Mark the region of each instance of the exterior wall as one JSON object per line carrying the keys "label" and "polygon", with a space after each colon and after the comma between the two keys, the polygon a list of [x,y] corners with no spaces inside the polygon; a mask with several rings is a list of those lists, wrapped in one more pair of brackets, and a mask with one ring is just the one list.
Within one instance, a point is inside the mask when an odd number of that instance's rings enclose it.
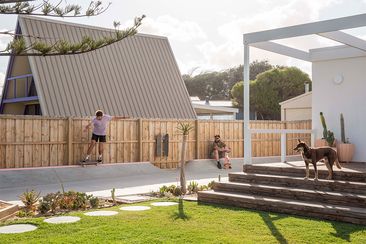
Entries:
{"label": "exterior wall", "polygon": [[[337,139],[340,139],[340,113],[343,113],[345,121],[345,132],[351,143],[355,144],[356,150],[353,161],[357,161],[366,162],[366,142],[365,138],[366,132],[366,118],[365,107],[366,79],[366,57],[353,58],[325,61],[314,62],[312,68],[313,99],[312,100],[312,127],[316,130],[317,138],[321,138],[322,132],[322,126],[320,120],[319,113],[323,112],[325,117],[328,129],[334,132]],[[337,85],[333,80],[339,75],[343,75],[343,82]]]}
{"label": "exterior wall", "polygon": [[305,108],[289,108],[281,109],[281,120],[284,121],[288,121],[307,120],[311,120],[312,116],[312,109],[308,107],[303,107]]}
{"label": "exterior wall", "polygon": [[[31,71],[28,59],[28,57],[25,57],[21,56],[19,57],[15,57],[13,65],[13,69],[11,73],[11,77],[29,74],[31,74]],[[16,89],[17,89],[16,94],[17,97],[24,97],[25,95],[25,89],[26,79],[19,79],[17,80]],[[9,91],[6,97],[7,99],[15,97],[14,96],[14,81],[11,81],[8,85],[8,91]]]}
{"label": "exterior wall", "polygon": [[288,100],[288,102],[281,103],[281,120],[284,121],[308,120],[312,119],[312,111],[311,107],[312,103],[312,94],[310,91],[309,93],[301,95],[297,98],[298,97]]}

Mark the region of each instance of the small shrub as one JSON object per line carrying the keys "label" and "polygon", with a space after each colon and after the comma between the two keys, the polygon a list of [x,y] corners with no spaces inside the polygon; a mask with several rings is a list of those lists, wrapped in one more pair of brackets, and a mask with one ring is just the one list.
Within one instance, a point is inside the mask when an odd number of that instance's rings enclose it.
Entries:
{"label": "small shrub", "polygon": [[23,210],[19,210],[17,214],[17,217],[23,218],[27,217],[31,217],[34,216],[34,212],[30,212]]}
{"label": "small shrub", "polygon": [[209,182],[207,186],[208,186],[208,189],[213,189],[213,187],[215,183],[215,181],[210,181],[212,182]]}
{"label": "small shrub", "polygon": [[167,189],[167,191],[173,194],[174,194],[175,190],[177,187],[174,185],[170,185]]}
{"label": "small shrub", "polygon": [[174,190],[173,195],[176,196],[181,196],[182,195],[182,191],[180,187],[176,187]]}
{"label": "small shrub", "polygon": [[87,206],[87,197],[86,193],[77,192],[73,191],[69,191],[64,193],[61,195],[60,203],[60,207],[61,209],[70,210],[85,209]]}
{"label": "small shrub", "polygon": [[59,208],[60,200],[62,194],[59,192],[55,192],[57,193],[50,193],[44,196],[40,202],[40,204],[38,210],[42,213],[46,213],[49,211],[51,211],[53,213],[55,213],[58,208]]}
{"label": "small shrub", "polygon": [[36,206],[40,197],[40,192],[37,193],[36,191],[32,190],[30,191],[26,190],[26,192],[22,193],[19,197],[25,206],[25,211],[29,213],[34,213],[36,209]]}
{"label": "small shrub", "polygon": [[159,188],[159,196],[162,197],[163,197],[168,190],[168,187],[164,185],[163,186]]}
{"label": "small shrub", "polygon": [[187,189],[189,193],[190,194],[199,192],[198,191],[198,183],[194,181],[191,181],[188,186]]}
{"label": "small shrub", "polygon": [[174,195],[170,192],[168,191],[164,193],[164,197],[168,198],[171,199],[169,198],[174,198]]}
{"label": "small shrub", "polygon": [[95,197],[94,197],[91,195],[90,199],[89,197],[90,206],[93,208],[98,208],[99,206],[99,198]]}
{"label": "small shrub", "polygon": [[209,189],[207,185],[200,185],[202,186],[198,186],[198,191],[205,191]]}

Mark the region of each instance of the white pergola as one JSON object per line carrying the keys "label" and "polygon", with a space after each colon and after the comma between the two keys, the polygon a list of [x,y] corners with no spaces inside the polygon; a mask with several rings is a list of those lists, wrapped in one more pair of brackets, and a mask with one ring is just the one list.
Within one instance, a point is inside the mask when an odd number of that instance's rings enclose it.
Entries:
{"label": "white pergola", "polygon": [[[244,143],[244,164],[252,164],[251,149],[251,133],[281,133],[281,161],[286,162],[286,133],[312,133],[312,144],[314,139],[313,134],[314,130],[288,130],[284,129],[278,130],[254,129],[250,129],[249,122],[249,68],[250,60],[249,47],[254,47],[298,59],[310,62],[334,59],[361,56],[365,56],[366,52],[366,41],[341,31],[342,30],[366,26],[366,14],[362,14],[352,16],[310,23],[269,30],[244,34],[244,92]],[[332,40],[341,43],[341,46],[326,48],[322,48],[322,52],[308,52],[273,42],[271,41],[281,39],[304,36],[308,35],[318,35]]]}

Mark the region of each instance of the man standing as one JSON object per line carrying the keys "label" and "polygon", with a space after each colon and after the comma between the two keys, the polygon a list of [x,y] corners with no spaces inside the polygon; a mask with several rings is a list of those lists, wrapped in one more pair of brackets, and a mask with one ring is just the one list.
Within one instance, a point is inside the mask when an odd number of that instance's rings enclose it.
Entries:
{"label": "man standing", "polygon": [[90,123],[85,127],[84,131],[88,130],[91,126],[93,126],[93,130],[92,135],[91,142],[88,149],[87,154],[85,158],[82,162],[85,162],[90,160],[90,156],[93,149],[96,143],[99,142],[99,153],[98,157],[97,162],[100,163],[102,162],[103,158],[104,143],[106,142],[106,129],[109,122],[113,119],[122,119],[127,117],[113,117],[109,115],[104,114],[102,110],[97,110],[95,114],[95,117],[93,117]]}

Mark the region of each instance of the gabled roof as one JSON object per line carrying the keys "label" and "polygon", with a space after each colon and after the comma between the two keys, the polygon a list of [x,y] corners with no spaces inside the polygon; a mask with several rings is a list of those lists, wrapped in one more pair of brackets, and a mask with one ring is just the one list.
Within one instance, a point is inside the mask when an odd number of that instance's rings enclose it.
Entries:
{"label": "gabled roof", "polygon": [[[43,115],[54,116],[84,116],[93,115],[96,109],[101,109],[112,115],[121,115],[138,118],[163,118],[192,119],[197,117],[195,113],[168,40],[166,37],[138,34],[106,47],[87,53],[76,55],[38,57],[30,55],[29,60],[35,83]],[[111,34],[114,30],[65,22],[30,16],[19,16],[19,22],[22,33],[27,35],[47,37],[52,42],[62,39],[72,42],[79,42],[83,36],[90,36],[94,38],[98,38]],[[30,38],[25,38],[28,43]]]}
{"label": "gabled roof", "polygon": [[297,100],[299,100],[305,97],[313,95],[312,94],[311,90],[310,92],[307,92],[297,96],[281,102],[280,101],[279,105],[283,105],[288,103],[293,102]]}

